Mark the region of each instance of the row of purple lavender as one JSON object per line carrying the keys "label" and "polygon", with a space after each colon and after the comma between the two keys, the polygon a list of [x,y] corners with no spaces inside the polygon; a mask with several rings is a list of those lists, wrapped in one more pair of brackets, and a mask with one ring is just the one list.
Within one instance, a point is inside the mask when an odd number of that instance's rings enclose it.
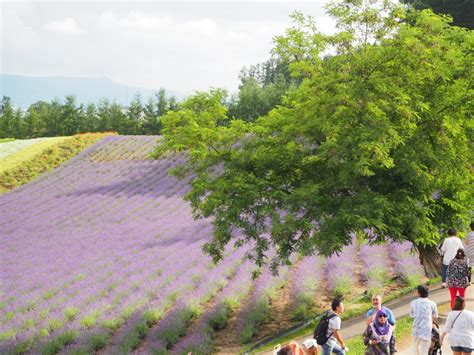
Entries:
{"label": "row of purple lavender", "polygon": [[[0,302],[0,352],[43,351],[70,353],[105,348],[113,352],[186,352],[190,349],[209,349],[214,332],[225,327],[232,311],[238,316],[241,341],[247,342],[257,333],[260,325],[269,319],[269,305],[278,295],[277,290],[290,280],[294,319],[307,318],[314,306],[314,300],[324,279],[333,295],[345,295],[356,280],[354,266],[360,253],[369,285],[384,272],[374,271],[388,266],[375,265],[371,258],[374,253],[355,243],[345,248],[341,255],[326,259],[315,256],[299,259],[293,268],[281,270],[276,278],[266,269],[256,281],[251,278],[253,267],[248,261],[242,262],[244,251],[228,250],[228,256],[223,263],[214,266],[200,248],[211,236],[212,228],[209,220],[193,220],[190,206],[182,198],[189,189],[187,181],[179,181],[167,175],[167,170],[181,161],[181,156],[158,161],[147,159],[157,142],[157,137],[111,136],[88,148],[75,158],[37,180],[0,197],[0,268],[2,272]],[[405,260],[408,256],[406,246],[389,245],[397,260]],[[396,263],[397,270],[406,280],[413,272]],[[387,257],[387,247],[366,247],[383,249]]]}

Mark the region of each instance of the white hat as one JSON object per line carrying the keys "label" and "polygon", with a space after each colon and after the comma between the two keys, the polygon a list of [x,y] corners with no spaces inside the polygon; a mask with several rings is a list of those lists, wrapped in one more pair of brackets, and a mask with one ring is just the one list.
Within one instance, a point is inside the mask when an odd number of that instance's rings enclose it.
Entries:
{"label": "white hat", "polygon": [[312,339],[306,339],[302,344],[303,347],[307,349],[309,349],[313,347],[317,347],[317,343],[316,340],[311,338]]}

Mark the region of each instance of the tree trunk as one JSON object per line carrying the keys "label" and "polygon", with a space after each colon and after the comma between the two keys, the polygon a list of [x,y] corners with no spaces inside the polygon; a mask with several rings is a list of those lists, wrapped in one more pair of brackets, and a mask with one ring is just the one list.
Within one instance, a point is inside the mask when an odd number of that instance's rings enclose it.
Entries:
{"label": "tree trunk", "polygon": [[421,263],[424,268],[426,274],[429,278],[433,278],[437,277],[441,274],[442,260],[436,248],[434,247],[429,247],[417,246],[420,258]]}

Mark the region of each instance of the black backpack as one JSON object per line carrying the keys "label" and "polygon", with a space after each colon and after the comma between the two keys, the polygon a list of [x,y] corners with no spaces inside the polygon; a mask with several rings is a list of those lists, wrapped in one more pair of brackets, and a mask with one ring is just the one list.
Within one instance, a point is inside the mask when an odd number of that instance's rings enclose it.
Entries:
{"label": "black backpack", "polygon": [[326,312],[322,317],[319,322],[315,330],[314,334],[314,338],[316,341],[318,345],[323,345],[327,343],[328,339],[332,336],[332,332],[328,335],[327,336],[328,330],[329,320],[337,316],[335,313]]}

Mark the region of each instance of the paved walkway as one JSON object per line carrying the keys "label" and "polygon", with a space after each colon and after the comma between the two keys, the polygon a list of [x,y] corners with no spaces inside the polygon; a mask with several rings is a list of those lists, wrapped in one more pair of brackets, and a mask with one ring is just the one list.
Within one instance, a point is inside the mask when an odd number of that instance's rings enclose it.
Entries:
{"label": "paved walkway", "polygon": [[[344,339],[348,339],[362,335],[366,328],[365,315],[362,315],[343,322],[341,333]],[[400,298],[384,304],[384,305],[392,310],[397,318],[400,318],[409,315],[410,309],[410,302],[418,297],[415,291]],[[449,290],[441,288],[441,284],[437,284],[430,287],[430,292],[429,299],[430,299],[439,305],[450,302]],[[466,308],[474,311],[474,286],[468,287],[467,298],[468,302]],[[306,339],[312,337],[312,332],[303,337],[295,339],[299,344]],[[412,355],[410,349],[406,349],[399,352],[398,355]],[[443,347],[443,354],[451,354],[451,350],[447,344],[447,348],[446,353]],[[272,352],[264,352],[263,354],[272,354]]]}

